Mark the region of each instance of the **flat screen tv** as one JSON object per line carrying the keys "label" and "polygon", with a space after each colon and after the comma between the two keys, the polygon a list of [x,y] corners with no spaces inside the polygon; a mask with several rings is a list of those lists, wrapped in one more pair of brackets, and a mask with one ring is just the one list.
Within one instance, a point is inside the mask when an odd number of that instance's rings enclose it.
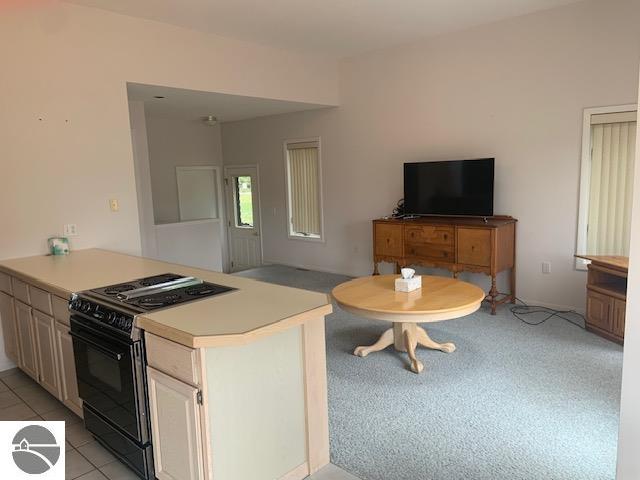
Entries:
{"label": "flat screen tv", "polygon": [[494,157],[485,159],[461,160],[408,163],[404,163],[404,211],[406,215],[487,216],[493,216],[494,168]]}

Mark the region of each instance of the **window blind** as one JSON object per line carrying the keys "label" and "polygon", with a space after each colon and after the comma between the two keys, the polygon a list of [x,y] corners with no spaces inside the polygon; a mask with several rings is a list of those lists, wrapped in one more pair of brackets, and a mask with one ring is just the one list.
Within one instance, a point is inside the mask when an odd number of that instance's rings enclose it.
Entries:
{"label": "window blind", "polygon": [[[588,229],[587,234],[587,254],[618,255],[629,256],[630,222],[636,138],[636,121],[620,121],[608,123],[601,123],[601,118],[591,124],[591,136],[592,142]],[[619,120],[631,120],[628,118],[620,118]]]}
{"label": "window blind", "polygon": [[289,168],[289,187],[292,233],[314,236],[320,236],[320,206],[318,148],[317,143],[311,142],[292,144],[287,144]]}

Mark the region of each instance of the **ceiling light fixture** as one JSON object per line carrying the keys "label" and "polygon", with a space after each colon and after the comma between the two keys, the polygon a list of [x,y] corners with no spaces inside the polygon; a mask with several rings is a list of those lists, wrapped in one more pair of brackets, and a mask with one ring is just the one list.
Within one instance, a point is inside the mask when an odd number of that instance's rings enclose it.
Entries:
{"label": "ceiling light fixture", "polygon": [[209,115],[205,117],[204,116],[203,121],[204,123],[209,126],[214,126],[216,125],[218,121],[217,117],[216,117],[212,115]]}

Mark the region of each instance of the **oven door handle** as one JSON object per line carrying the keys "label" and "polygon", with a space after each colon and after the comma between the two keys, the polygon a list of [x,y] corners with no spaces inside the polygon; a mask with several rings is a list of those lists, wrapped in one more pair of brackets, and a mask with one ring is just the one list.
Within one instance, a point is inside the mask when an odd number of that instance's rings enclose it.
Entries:
{"label": "oven door handle", "polygon": [[85,343],[98,350],[102,353],[118,361],[120,361],[123,357],[123,355],[119,353],[116,353],[105,348],[101,345],[94,341],[84,336],[74,332],[70,330],[69,334],[74,338],[81,342]]}

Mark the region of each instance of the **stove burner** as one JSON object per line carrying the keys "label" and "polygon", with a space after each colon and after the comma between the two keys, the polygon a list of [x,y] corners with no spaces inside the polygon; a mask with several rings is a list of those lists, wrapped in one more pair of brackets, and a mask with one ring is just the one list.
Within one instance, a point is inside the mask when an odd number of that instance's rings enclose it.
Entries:
{"label": "stove burner", "polygon": [[104,293],[107,295],[116,295],[123,292],[135,289],[136,288],[134,285],[128,284],[119,284],[121,285],[117,285],[110,287],[104,289]]}
{"label": "stove burner", "polygon": [[142,279],[139,281],[140,285],[147,287],[147,286],[151,286],[175,280],[182,278],[181,276],[177,275],[172,275],[162,274],[164,275],[159,275]]}
{"label": "stove burner", "polygon": [[209,295],[217,292],[221,289],[218,286],[214,285],[203,284],[198,286],[187,288],[185,291],[186,294],[192,296],[196,296]]}
{"label": "stove burner", "polygon": [[178,301],[181,297],[177,294],[168,293],[166,294],[158,294],[140,298],[135,303],[143,307],[150,308],[157,308],[165,306],[170,305]]}

